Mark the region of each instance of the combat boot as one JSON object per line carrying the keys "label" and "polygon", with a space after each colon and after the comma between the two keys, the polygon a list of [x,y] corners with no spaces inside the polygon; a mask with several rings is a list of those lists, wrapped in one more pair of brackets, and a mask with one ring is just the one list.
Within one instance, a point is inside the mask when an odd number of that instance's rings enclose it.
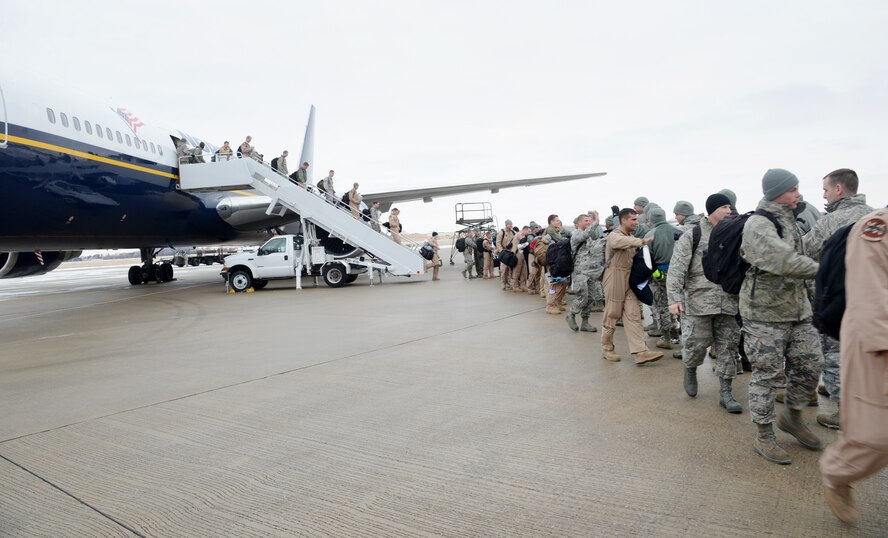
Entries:
{"label": "combat boot", "polygon": [[547,305],[546,310],[545,309],[546,314],[559,315],[561,314],[561,309],[554,305]]}
{"label": "combat boot", "polygon": [[674,352],[672,356],[673,356],[674,359],[681,359],[683,358],[682,351],[676,351],[678,352]]}
{"label": "combat boot", "polygon": [[757,424],[757,433],[753,445],[754,451],[767,460],[777,464],[786,465],[791,464],[792,461],[787,453],[778,445],[773,431],[772,424]]}
{"label": "combat boot", "polygon": [[568,325],[572,331],[579,331],[579,327],[576,322],[575,319],[575,315],[571,313],[568,313],[567,317],[566,315],[566,320]]}
{"label": "combat boot", "polygon": [[860,515],[855,505],[850,486],[841,491],[824,485],[824,496],[831,510],[837,518],[845,524],[854,525],[858,523]]}
{"label": "combat boot", "polygon": [[742,412],[742,406],[734,398],[732,394],[732,379],[726,379],[722,378],[720,381],[720,406],[726,409],[730,413],[737,414]]}
{"label": "combat boot", "polygon": [[689,397],[695,397],[698,392],[698,386],[696,374],[696,367],[686,367],[684,370],[684,389]]}
{"label": "combat boot", "polygon": [[655,329],[647,331],[648,336],[653,337],[662,337],[664,333],[658,328],[655,328]]}
{"label": "combat boot", "polygon": [[827,428],[832,429],[840,429],[840,418],[839,409],[837,408],[835,412],[831,414],[818,414],[816,418],[817,423]]}
{"label": "combat boot", "polygon": [[593,332],[591,333],[597,332],[597,328],[590,325],[589,322],[589,318],[590,317],[586,316],[581,318],[580,331],[587,332]]}
{"label": "combat boot", "polygon": [[655,344],[657,348],[666,349],[672,350],[672,344],[671,339],[666,335],[662,335]]}
{"label": "combat boot", "polygon": [[644,327],[644,330],[650,332],[650,331],[654,331],[658,329],[657,324],[654,322],[651,323]]}
{"label": "combat boot", "polygon": [[[816,391],[810,394],[807,406],[812,407],[819,407],[819,400]],[[785,394],[786,392],[784,388],[776,388],[776,394],[775,398],[778,403],[785,403]]]}
{"label": "combat boot", "polygon": [[614,350],[610,350],[602,349],[601,354],[602,354],[602,358],[608,361],[613,362],[620,362],[621,358],[619,354],[617,354]]}
{"label": "combat boot", "polygon": [[777,425],[779,429],[795,437],[800,444],[807,449],[817,451],[821,450],[823,446],[821,440],[817,437],[802,423],[801,410],[796,410],[789,408],[784,408],[783,412],[778,416]]}
{"label": "combat boot", "polygon": [[663,352],[647,350],[643,352],[632,354],[635,356],[634,359],[636,365],[640,365],[648,363],[657,361],[663,357]]}
{"label": "combat boot", "polygon": [[820,382],[817,387],[817,393],[824,396],[829,397],[829,393],[824,383]]}
{"label": "combat boot", "polygon": [[467,275],[466,269],[465,271],[464,269],[461,273],[464,279],[465,278],[470,278]]}

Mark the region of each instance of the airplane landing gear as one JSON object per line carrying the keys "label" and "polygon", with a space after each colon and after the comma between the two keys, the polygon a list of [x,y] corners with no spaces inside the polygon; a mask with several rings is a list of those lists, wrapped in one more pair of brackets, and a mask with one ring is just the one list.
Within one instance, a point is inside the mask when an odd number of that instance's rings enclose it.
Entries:
{"label": "airplane landing gear", "polygon": [[129,268],[128,275],[128,280],[131,285],[137,285],[150,282],[156,282],[160,283],[172,281],[174,273],[172,264],[168,262],[164,262],[160,264],[152,263],[157,252],[149,248],[142,248],[140,251],[142,262],[141,266],[134,265]]}

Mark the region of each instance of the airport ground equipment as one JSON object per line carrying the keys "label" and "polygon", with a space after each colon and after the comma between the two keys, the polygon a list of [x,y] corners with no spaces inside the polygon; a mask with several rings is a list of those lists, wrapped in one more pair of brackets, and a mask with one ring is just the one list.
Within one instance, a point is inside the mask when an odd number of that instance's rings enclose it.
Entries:
{"label": "airport ground equipment", "polygon": [[474,202],[470,203],[459,203],[455,204],[455,223],[463,228],[457,230],[453,236],[452,245],[450,256],[450,264],[455,265],[454,258],[459,252],[456,248],[456,241],[467,236],[468,232],[473,229],[477,232],[479,237],[488,230],[492,230],[495,232],[497,228],[496,219],[492,212],[492,205],[488,202]]}
{"label": "airport ground equipment", "polygon": [[[328,285],[336,287],[353,280],[348,278],[366,272],[377,271],[379,275],[414,276],[424,274],[424,261],[416,251],[418,244],[407,242],[400,246],[384,233],[384,226],[378,232],[364,219],[354,219],[348,206],[337,200],[330,200],[312,187],[297,183],[276,171],[266,163],[250,158],[233,158],[202,163],[181,163],[179,170],[180,189],[190,192],[226,191],[254,189],[271,199],[265,214],[284,216],[288,210],[295,214],[293,219],[302,242],[299,254],[302,262],[300,276],[322,276]],[[337,277],[337,272],[344,272],[341,279]]]}

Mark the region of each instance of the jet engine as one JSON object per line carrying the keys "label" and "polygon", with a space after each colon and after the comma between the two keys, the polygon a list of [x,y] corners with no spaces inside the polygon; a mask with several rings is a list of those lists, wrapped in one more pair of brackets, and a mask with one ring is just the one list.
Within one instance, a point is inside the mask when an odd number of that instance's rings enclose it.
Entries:
{"label": "jet engine", "polygon": [[42,275],[57,268],[63,262],[80,256],[82,251],[47,251],[43,252],[0,252],[0,279]]}

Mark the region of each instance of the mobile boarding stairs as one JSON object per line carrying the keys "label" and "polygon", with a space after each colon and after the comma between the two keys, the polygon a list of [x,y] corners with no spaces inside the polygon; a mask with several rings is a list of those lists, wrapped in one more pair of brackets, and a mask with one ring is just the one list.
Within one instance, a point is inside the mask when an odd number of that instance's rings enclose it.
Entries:
{"label": "mobile boarding stairs", "polygon": [[[425,261],[416,251],[418,244],[399,245],[381,231],[375,231],[366,220],[355,219],[348,206],[339,200],[331,201],[321,192],[313,192],[310,187],[294,182],[274,169],[268,164],[249,157],[227,159],[218,159],[214,162],[179,164],[180,190],[191,192],[227,191],[253,189],[271,199],[265,214],[283,216],[288,209],[299,215],[306,241],[316,246],[318,239],[309,233],[315,226],[327,231],[329,235],[363,251],[365,255],[341,260],[356,265],[366,267],[372,277],[374,269],[381,275],[387,273],[397,276],[411,276],[423,274]],[[317,262],[308,258],[309,263]]]}

